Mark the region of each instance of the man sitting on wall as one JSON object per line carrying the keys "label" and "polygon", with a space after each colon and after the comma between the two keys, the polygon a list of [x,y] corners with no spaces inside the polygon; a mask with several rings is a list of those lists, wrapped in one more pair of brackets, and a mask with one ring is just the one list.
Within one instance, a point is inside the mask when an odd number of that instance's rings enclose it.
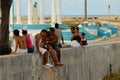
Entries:
{"label": "man sitting on wall", "polygon": [[49,43],[52,47],[57,53],[57,57],[60,63],[61,59],[61,54],[60,49],[58,45],[58,37],[55,33],[55,29],[54,28],[50,28],[50,32],[51,34],[49,38]]}
{"label": "man sitting on wall", "polygon": [[[82,44],[81,39],[81,37],[79,33],[79,27],[72,27],[71,30],[72,34],[71,41],[74,47],[75,46],[77,45],[74,45],[79,43],[81,45]],[[75,40],[76,40],[76,41],[75,42]],[[71,46],[72,46],[72,45],[71,44]]]}
{"label": "man sitting on wall", "polygon": [[60,64],[56,56],[55,55],[56,52],[50,47],[51,46],[46,45],[46,42],[47,30],[43,30],[35,36],[36,42],[36,46],[37,50],[40,55],[44,55],[44,61],[43,59],[45,67],[54,67],[52,65],[48,63],[48,57],[49,53],[50,53],[54,62],[54,65],[57,66],[62,66],[61,62]]}

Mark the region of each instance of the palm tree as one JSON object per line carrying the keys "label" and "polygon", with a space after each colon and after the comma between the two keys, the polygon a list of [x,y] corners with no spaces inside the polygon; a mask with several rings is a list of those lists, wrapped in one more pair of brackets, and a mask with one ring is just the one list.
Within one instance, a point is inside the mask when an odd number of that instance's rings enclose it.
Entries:
{"label": "palm tree", "polygon": [[9,44],[9,19],[10,9],[12,2],[12,0],[1,0],[1,8],[2,16],[1,20],[0,33],[0,53],[1,55],[8,54],[12,51],[11,50]]}
{"label": "palm tree", "polygon": [[85,21],[87,21],[87,0],[84,0],[84,11]]}

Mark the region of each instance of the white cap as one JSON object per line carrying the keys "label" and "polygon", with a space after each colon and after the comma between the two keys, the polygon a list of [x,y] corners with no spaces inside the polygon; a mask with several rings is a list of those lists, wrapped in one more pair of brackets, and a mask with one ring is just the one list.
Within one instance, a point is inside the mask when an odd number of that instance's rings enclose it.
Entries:
{"label": "white cap", "polygon": [[27,30],[27,26],[23,26],[22,30],[28,31]]}

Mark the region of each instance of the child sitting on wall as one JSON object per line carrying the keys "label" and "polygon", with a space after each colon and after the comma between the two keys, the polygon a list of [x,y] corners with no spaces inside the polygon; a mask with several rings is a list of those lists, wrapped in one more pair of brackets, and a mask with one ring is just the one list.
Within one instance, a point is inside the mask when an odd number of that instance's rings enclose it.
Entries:
{"label": "child sitting on wall", "polygon": [[87,39],[86,39],[84,31],[81,35],[81,45],[83,46],[88,45]]}

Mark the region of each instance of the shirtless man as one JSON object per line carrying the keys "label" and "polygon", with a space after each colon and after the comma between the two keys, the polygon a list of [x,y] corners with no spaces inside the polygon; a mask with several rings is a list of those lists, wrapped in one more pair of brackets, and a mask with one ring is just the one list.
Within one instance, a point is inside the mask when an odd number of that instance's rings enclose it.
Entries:
{"label": "shirtless man", "polygon": [[19,30],[14,30],[13,33],[13,37],[15,41],[15,48],[12,53],[12,54],[21,53],[27,53],[27,50],[26,43],[25,39],[20,36],[19,34]]}
{"label": "shirtless man", "polygon": [[52,47],[57,53],[57,57],[60,63],[61,59],[61,54],[60,49],[58,45],[58,37],[55,33],[55,29],[54,28],[50,28],[50,32],[51,34],[49,38],[49,40],[50,38],[49,43]]}
{"label": "shirtless man", "polygon": [[48,66],[49,67],[50,66],[51,68],[51,64],[48,63],[48,53],[50,52],[51,55],[54,62],[54,65],[57,66],[62,66],[62,64],[60,64],[56,56],[55,57],[55,52],[50,46],[46,45],[46,43],[47,31],[45,30],[43,30],[35,36],[36,42],[36,46],[37,50],[40,55],[44,55],[44,65]]}

